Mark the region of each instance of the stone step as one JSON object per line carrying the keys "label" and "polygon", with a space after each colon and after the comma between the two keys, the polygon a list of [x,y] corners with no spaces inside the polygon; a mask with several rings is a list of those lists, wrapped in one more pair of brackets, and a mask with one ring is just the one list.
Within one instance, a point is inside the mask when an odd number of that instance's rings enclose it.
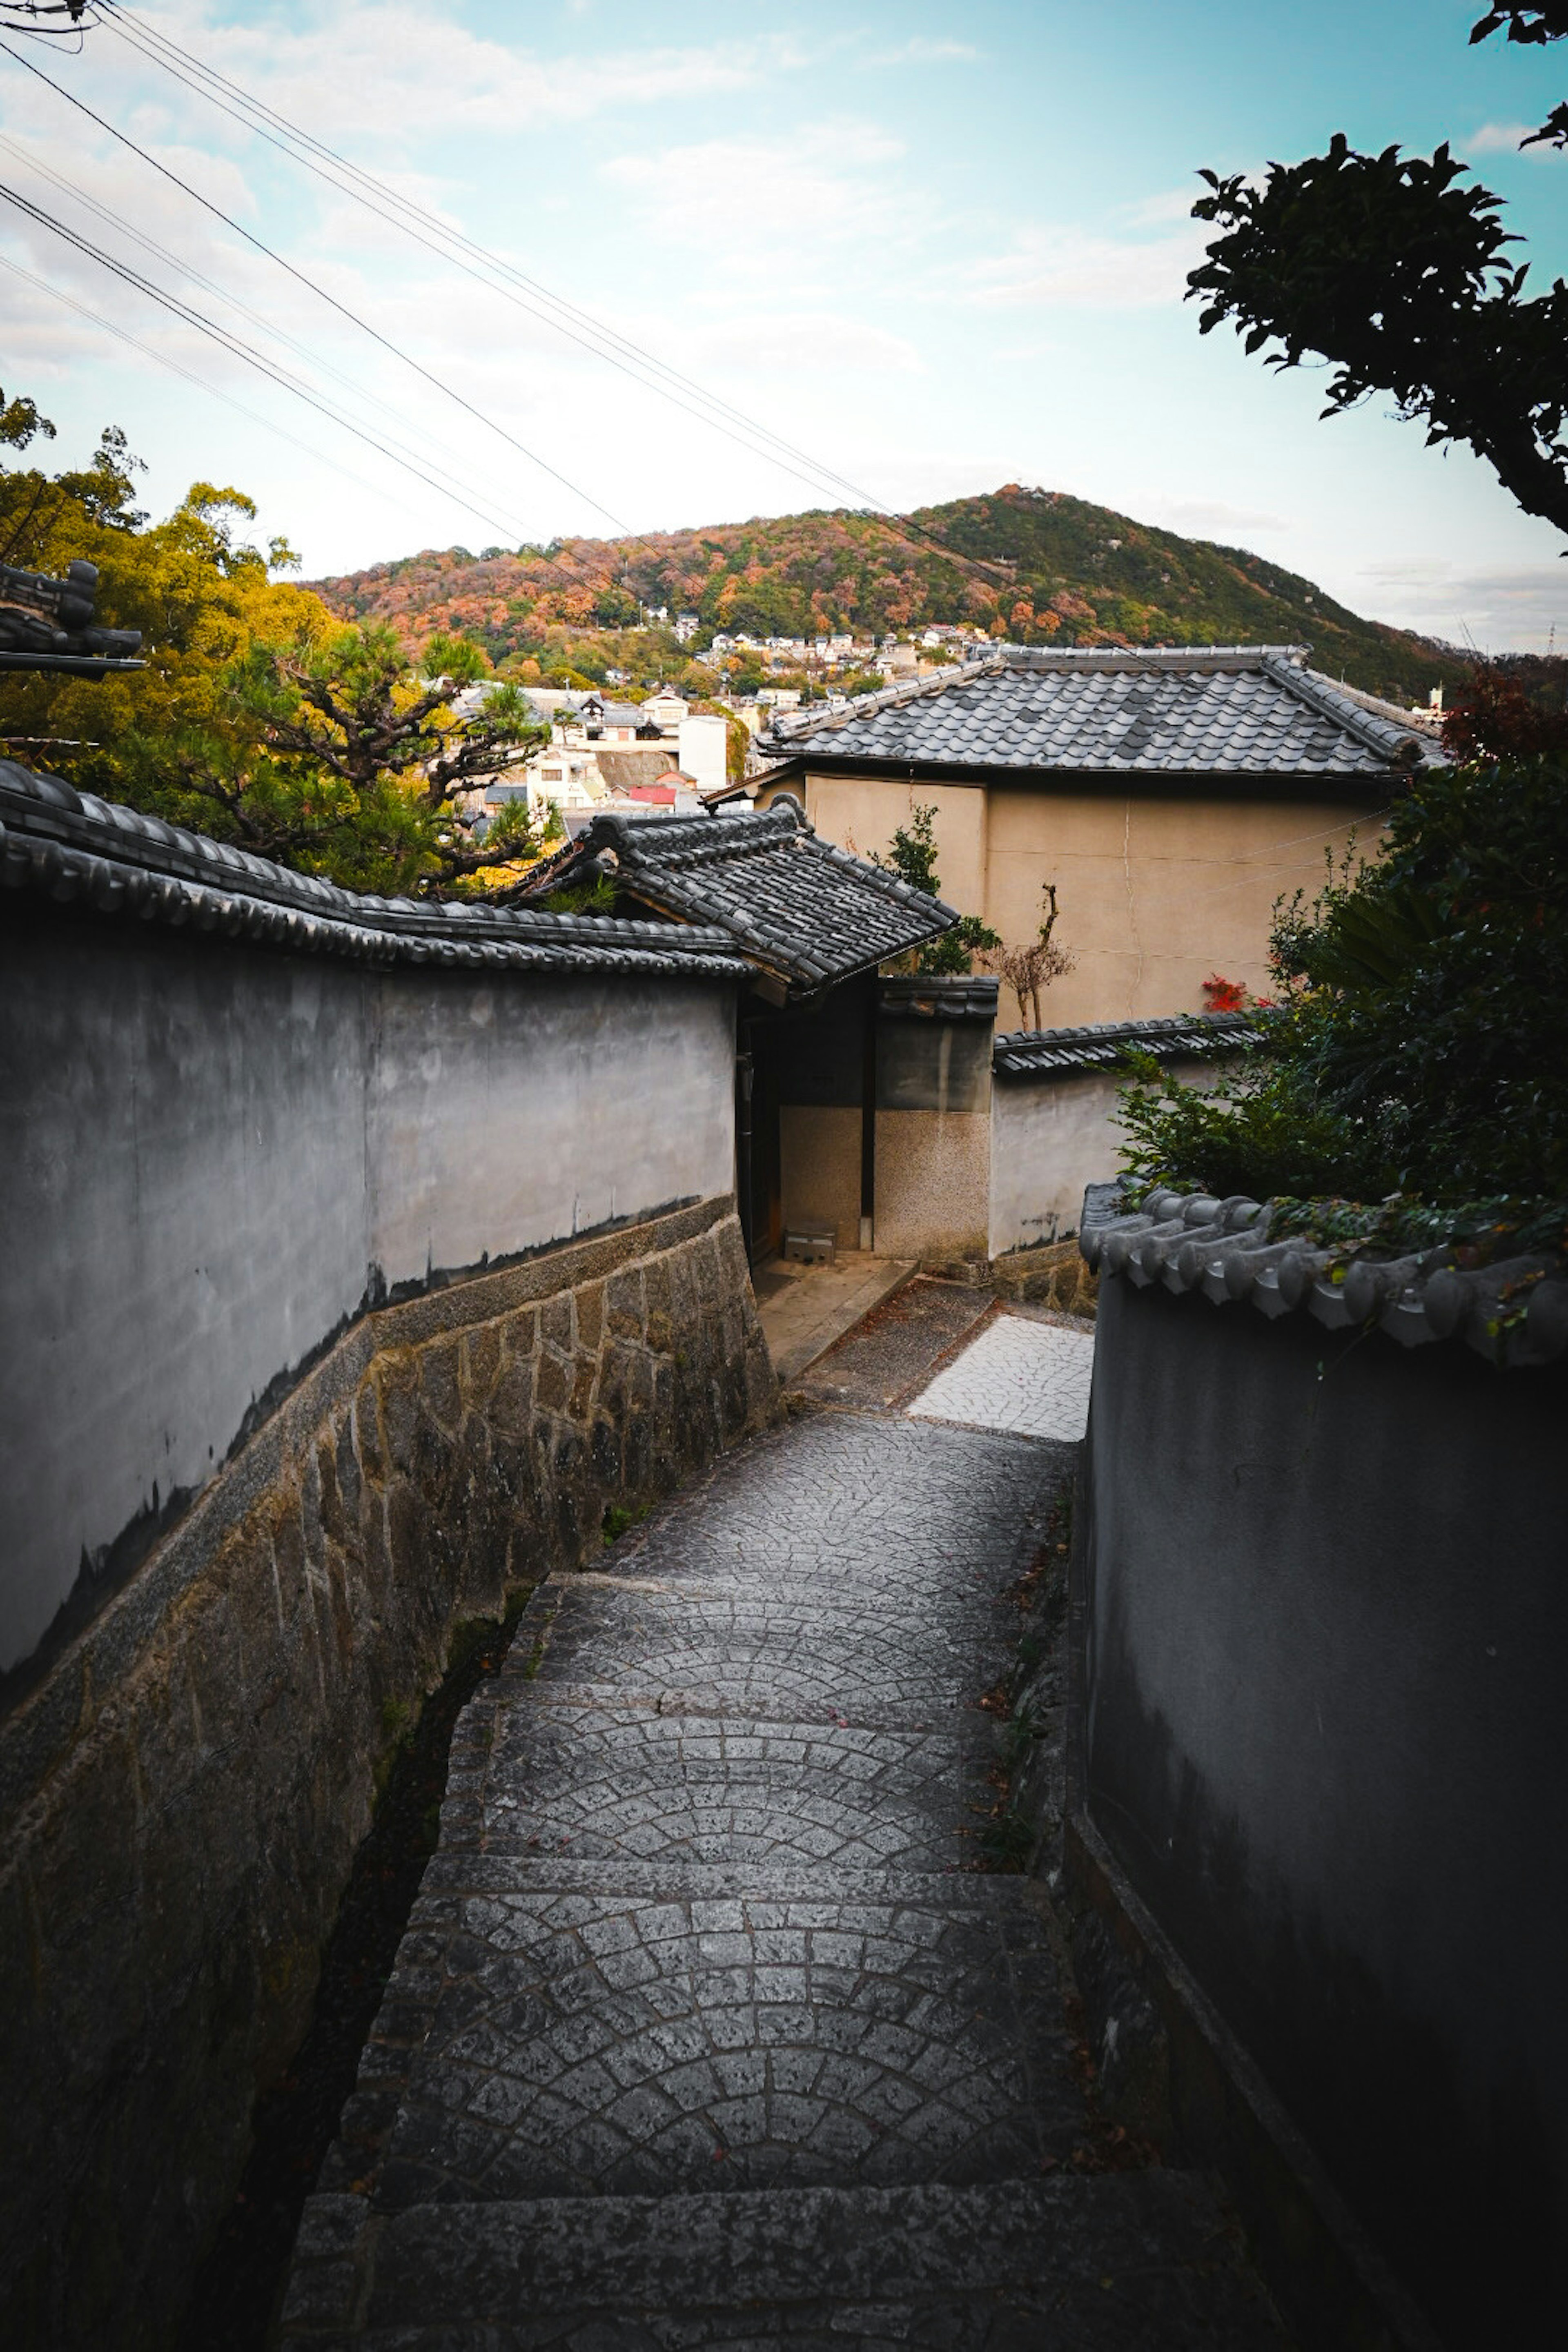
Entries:
{"label": "stone step", "polygon": [[995,1727],[980,1710],[948,1711],[946,1725],[867,1727],[842,1721],[803,1725],[661,1713],[651,1707],[601,1707],[536,1688],[530,1706],[469,1709],[453,1744],[441,1831],[447,1848],[476,1844],[490,1854],[569,1850],[573,1854],[673,1864],[817,1864],[938,1873],[976,1859],[977,1835],[996,1800],[988,1780],[998,1753]]}
{"label": "stone step", "polygon": [[553,2199],[487,2204],[430,2203],[380,2216],[360,2197],[318,2193],[306,2208],[282,2326],[284,2352],[879,2352],[883,2346],[945,2352],[1283,2352],[1284,2336],[1206,2183],[1192,2174],[1158,2171],[1006,2179],[984,2190],[946,2185],[658,2198]]}
{"label": "stone step", "polygon": [[[806,1724],[845,1721],[874,1727],[949,1721],[1004,1674],[1016,1651],[1017,1612],[997,1593],[955,1588],[921,1608],[892,1594],[871,1596],[852,1591],[773,1593],[746,1582],[726,1591],[694,1580],[667,1581],[554,1577],[534,1596],[518,1628],[511,1654],[526,1675],[527,1692],[609,1706],[641,1705],[662,1712],[738,1717],[755,1722]],[[518,1680],[503,1672],[487,1703],[495,1710],[518,1704]]]}
{"label": "stone step", "polygon": [[872,1872],[723,1870],[442,1851],[429,1865],[321,2185],[372,2184],[380,2207],[583,2194],[652,2195],[791,2186],[994,2180],[1068,2158],[1086,2128],[1051,1937],[1039,1891],[1025,1881]]}

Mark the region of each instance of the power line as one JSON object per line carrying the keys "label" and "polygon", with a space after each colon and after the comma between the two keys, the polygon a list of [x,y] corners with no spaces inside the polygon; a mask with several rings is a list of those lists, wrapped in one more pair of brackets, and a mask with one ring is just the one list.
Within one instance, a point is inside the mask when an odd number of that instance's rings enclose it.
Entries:
{"label": "power line", "polygon": [[4,255],[0,255],[0,268],[78,313],[91,323],[236,411],[375,496],[374,486],[331,457],[236,398],[159,349]]}
{"label": "power line", "polygon": [[[233,295],[194,266],[124,220],[30,153],[22,144],[0,132],[0,146],[88,211],[170,268],[191,280],[310,364],[401,425],[408,422],[394,407]],[[416,452],[393,439],[389,445],[405,455],[421,457],[457,494],[473,493],[476,487],[440,464],[426,452]],[[522,537],[521,528],[512,517],[507,526]]]}
{"label": "power line", "polygon": [[[125,19],[116,0],[95,0],[95,17],[163,70],[321,179],[468,275],[609,364],[812,488],[847,491],[858,504],[964,567],[1006,577],[1005,567],[953,550],[940,536],[906,516],[897,515],[880,500],[704,388],[405,197],[152,28]],[[725,425],[718,414],[704,415],[669,388],[672,383],[693,393],[708,411],[723,413],[773,446],[763,448]],[[551,306],[552,316],[474,267],[465,253]],[[241,113],[214,92],[223,90],[247,111]],[[183,67],[214,86],[201,89]],[[568,320],[575,321],[598,341],[589,341]],[[616,356],[610,343],[630,356],[636,366]],[[811,470],[805,475],[785,458],[796,458]],[[275,124],[281,140],[264,126]],[[328,172],[317,157],[337,168]]]}
{"label": "power line", "polygon": [[[810,488],[835,487],[874,507],[882,503],[666,363],[398,193],[152,28],[102,13],[100,20],[183,84],[333,187],[522,310],[689,413],[777,464],[779,451],[808,467],[809,473],[784,467]],[[762,449],[668,391],[670,383],[692,393],[707,410],[721,413],[774,446]],[[528,302],[463,258],[467,255],[538,299]],[[218,89],[237,101],[241,112],[214,93]],[[188,77],[192,72],[215,88],[202,89]],[[668,382],[658,384],[641,370],[650,370]],[[616,348],[636,364],[616,357]],[[281,139],[264,127],[272,123]]]}
{"label": "power line", "polygon": [[[300,381],[212,320],[92,242],[1,181],[0,198],[152,299],[348,432],[443,496],[457,497],[412,460],[398,457],[387,445],[309,389]],[[458,497],[458,502],[492,529],[508,529],[496,516]]]}
{"label": "power line", "polygon": [[[641,546],[650,553],[656,552],[642,535],[631,533],[618,518],[594,499],[376,330],[289,263],[244,226],[91,109],[56,82],[30,61],[0,41],[0,49],[154,170],[321,299],[336,310],[346,319],[508,440],[531,461],[605,515],[621,535],[623,544],[617,551],[624,566],[629,551]],[[85,240],[75,237],[65,226],[37,207],[27,207],[26,199],[22,199],[14,191],[5,191],[13,202],[21,205],[24,209],[32,209],[37,219],[76,244],[101,265],[117,274],[257,368],[391,461],[403,466],[405,470],[409,471],[428,487],[440,491],[445,487],[446,494],[455,496],[466,510],[477,516],[491,527],[515,532],[516,522],[505,521],[475,504],[472,498],[451,487],[456,479],[446,468],[437,467],[437,472],[444,478],[441,482],[432,478],[422,465],[416,463],[410,457],[399,455],[397,449],[390,446],[367,432],[332,404],[317,398],[289,372],[273,365],[239,339],[195,310],[189,305],[182,305],[175,297],[171,296],[138,273],[127,270],[111,257]],[[993,566],[985,559],[960,554],[923,526],[917,523],[910,519],[889,515],[885,509],[876,519],[889,526],[907,541],[923,540],[962,567],[977,570],[999,570],[1002,567]],[[324,172],[310,163],[309,156],[296,155],[291,149],[281,146],[277,139],[270,139],[269,142],[289,156],[290,159],[305,164],[339,192],[355,196],[363,204],[392,226],[404,229],[405,233],[418,236],[405,222],[398,221],[373,203],[353,187],[345,187],[334,176]],[[429,218],[430,216],[418,215],[418,208],[413,207],[392,192],[382,188],[381,184],[371,179],[371,176],[358,172],[358,168],[344,163],[310,138],[310,134],[296,131],[293,125],[288,125],[280,116],[273,116],[292,138],[313,146],[335,162],[342,163],[342,168],[363,180],[404,211],[412,212],[418,217]],[[161,57],[153,57],[153,60],[164,66],[165,70],[169,71],[186,87],[195,89],[195,94],[205,97],[247,128],[257,131],[256,123],[247,122],[235,110],[213,97],[211,92],[196,89],[188,78]],[[163,257],[216,292],[219,299],[228,303],[252,320],[258,320],[258,314],[186,266],[164,253],[163,248],[152,247],[152,249],[163,254]],[[258,112],[272,113],[270,109],[265,109],[259,101],[251,100],[235,86],[223,81],[224,78],[191,60],[187,60],[197,72],[203,74],[205,78],[224,83],[224,87],[232,89],[240,102]],[[589,579],[593,577],[592,566],[584,565],[582,569],[574,572],[542,553],[533,560],[574,583],[582,583],[584,571],[587,572]],[[510,271],[510,266],[497,260],[479,247],[472,245],[470,240],[459,239],[479,256],[489,266],[519,276],[519,273]],[[288,335],[268,326],[266,331],[274,334],[318,365],[322,364]],[[640,359],[646,360],[647,364],[673,376],[674,372],[662,369],[662,363],[638,352],[625,338],[616,338],[624,347]],[[426,237],[417,238],[444,259],[455,260],[459,267],[469,268],[459,256],[443,252]],[[634,373],[607,352],[585,343],[584,347],[595,352],[595,355],[608,358],[622,373]],[[826,474],[826,469],[817,469],[827,479],[847,488],[860,498],[868,495],[856,489],[856,486],[844,482],[844,478]],[[142,47],[140,40],[134,39],[121,24],[111,23],[110,28],[119,33],[132,47]],[[539,289],[545,299],[557,307],[569,311],[574,307],[561,302],[560,299],[548,294],[545,289]],[[585,313],[576,313],[596,333],[607,334],[611,331],[602,330]],[[616,584],[607,563],[600,574],[604,585]],[[702,393],[700,387],[693,387],[700,399],[713,405],[727,406],[727,404],[714,403],[710,395]],[[78,197],[103,217],[114,220],[89,199]],[[456,233],[447,231],[443,224],[432,222],[443,237],[453,238]],[[139,231],[128,231],[141,244],[152,246],[152,241],[142,236]],[[100,7],[96,12],[94,21],[109,21]],[[387,404],[375,399],[375,394],[365,395],[374,401],[374,404],[384,409]],[[173,48],[173,45],[163,42],[161,36],[153,36],[161,47]],[[326,372],[338,376],[340,382],[346,381],[329,365]],[[753,445],[746,443],[745,446],[753,447],[753,454],[770,455],[767,451],[756,451]],[[113,223],[124,232],[129,226],[123,222]],[[696,410],[689,410],[688,404],[678,402],[677,405],[688,406],[688,413],[698,415]],[[492,290],[507,293],[507,289],[492,286]],[[198,384],[204,380],[193,376],[191,380]],[[135,27],[138,36],[147,28]],[[492,280],[482,278],[480,282],[491,285]],[[767,436],[778,442],[779,436],[770,435]],[[780,443],[780,447],[789,448],[791,445]],[[531,310],[531,306],[522,303],[520,307]],[[700,418],[700,421],[713,422],[711,418]],[[184,53],[175,50],[174,55],[182,58]],[[469,276],[479,274],[468,268]],[[546,321],[560,326],[560,320]],[[573,339],[579,342],[584,341],[575,335]],[[767,428],[757,427],[757,430],[766,433]],[[660,389],[657,384],[647,387],[658,390]],[[687,379],[675,378],[679,382],[689,382]],[[259,134],[270,138],[265,131]],[[532,315],[542,316],[536,310]],[[797,478],[806,479],[804,476],[796,476]],[[533,281],[522,280],[526,285]],[[639,376],[636,380],[647,382]],[[730,413],[740,415],[740,411]],[[816,485],[808,483],[808,487],[816,487]],[[563,329],[562,331],[569,332],[570,330]],[[808,457],[805,462],[814,463]]]}
{"label": "power line", "polygon": [[160,161],[4,41],[0,49],[181,191],[416,373],[613,524],[623,534],[627,528],[623,521],[434,373],[359,316]]}

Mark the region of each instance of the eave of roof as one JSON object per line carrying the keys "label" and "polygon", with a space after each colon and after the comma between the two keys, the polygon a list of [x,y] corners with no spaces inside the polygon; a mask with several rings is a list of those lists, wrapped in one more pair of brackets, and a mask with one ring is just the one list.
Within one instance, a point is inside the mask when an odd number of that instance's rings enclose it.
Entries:
{"label": "eave of roof", "polygon": [[1017,1031],[998,1034],[993,1044],[993,1069],[999,1077],[1049,1081],[1089,1070],[1115,1068],[1129,1051],[1145,1052],[1161,1060],[1209,1057],[1249,1050],[1258,1042],[1258,1025],[1245,1013],[1204,1013],[1038,1031]]}
{"label": "eave of roof", "polygon": [[0,887],[34,891],[51,902],[236,936],[300,952],[333,954],[376,964],[397,962],[582,973],[616,972],[735,980],[748,973],[727,932],[710,925],[684,929],[677,945],[666,925],[617,918],[552,915],[533,907],[389,898],[353,893],[9,763],[0,761]]}

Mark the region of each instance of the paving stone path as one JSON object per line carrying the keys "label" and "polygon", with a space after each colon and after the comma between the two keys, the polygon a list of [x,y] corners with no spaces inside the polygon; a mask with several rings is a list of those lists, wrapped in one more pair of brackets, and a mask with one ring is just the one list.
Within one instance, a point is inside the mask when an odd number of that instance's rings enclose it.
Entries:
{"label": "paving stone path", "polygon": [[880,1411],[815,1411],[744,1449],[605,1554],[602,1571],[552,1577],[531,1601],[504,1668],[460,1719],[441,1832],[341,2130],[302,2223],[284,2311],[284,2345],[371,2352],[676,2352],[676,2347],[944,2347],[948,2352],[1278,2346],[1266,2306],[1205,2184],[1170,2170],[1103,2176],[1074,2168],[1091,2127],[1073,2065],[1053,1916],[1037,1883],[974,1869],[996,1734],[975,1701],[1008,1670],[1018,1626],[1006,1591],[1037,1552],[1068,1447]]}

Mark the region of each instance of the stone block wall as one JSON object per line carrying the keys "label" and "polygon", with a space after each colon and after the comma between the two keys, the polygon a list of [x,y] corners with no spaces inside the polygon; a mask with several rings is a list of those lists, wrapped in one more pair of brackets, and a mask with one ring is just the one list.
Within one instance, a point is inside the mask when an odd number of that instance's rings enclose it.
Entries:
{"label": "stone block wall", "polygon": [[0,1728],[0,2076],[6,2096],[0,2193],[0,2334],[14,2346],[163,2346],[205,2237],[228,2201],[246,2157],[251,2102],[285,2064],[308,2020],[321,1951],[398,1725],[440,1677],[456,1625],[501,1610],[510,1593],[597,1549],[605,1508],[666,1492],[771,1415],[775,1391],[731,1200],[720,1198],[445,1286],[364,1316],[336,1341]]}

